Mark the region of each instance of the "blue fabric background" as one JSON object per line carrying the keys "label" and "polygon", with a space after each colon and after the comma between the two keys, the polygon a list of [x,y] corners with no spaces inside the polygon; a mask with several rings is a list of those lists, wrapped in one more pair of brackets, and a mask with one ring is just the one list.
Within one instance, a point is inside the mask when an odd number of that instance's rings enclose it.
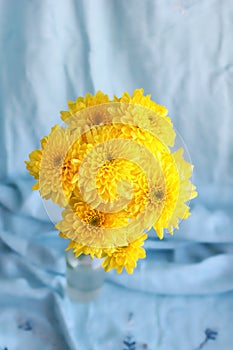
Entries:
{"label": "blue fabric background", "polygon": [[[126,331],[128,313],[134,312],[134,333],[139,349],[177,350],[212,349],[232,350],[233,294],[233,131],[233,47],[232,42],[233,20],[233,3],[229,0],[145,0],[58,0],[1,0],[0,8],[0,219],[0,349],[15,350],[27,349],[86,350],[123,350],[123,339]],[[93,93],[100,89],[111,95],[133,90],[141,86],[159,103],[167,106],[175,126],[184,139],[195,167],[193,182],[197,185],[199,196],[192,204],[192,215],[172,237],[166,237],[163,242],[153,238],[147,242],[148,259],[140,263],[133,276],[109,274],[102,293],[96,302],[86,305],[72,304],[64,294],[65,276],[64,249],[67,243],[58,236],[46,213],[38,193],[31,191],[32,181],[25,169],[24,161],[32,150],[39,146],[39,141],[58,120],[60,110],[65,110],[67,101],[89,92]],[[209,328],[218,332],[217,338],[199,346],[205,338],[204,331]]]}

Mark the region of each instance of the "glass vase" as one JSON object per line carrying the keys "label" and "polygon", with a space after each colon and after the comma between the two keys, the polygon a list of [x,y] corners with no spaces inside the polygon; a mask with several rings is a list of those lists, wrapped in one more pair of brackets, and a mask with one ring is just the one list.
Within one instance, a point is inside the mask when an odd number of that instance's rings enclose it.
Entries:
{"label": "glass vase", "polygon": [[66,255],[66,287],[67,293],[70,299],[74,301],[81,302],[88,302],[94,300],[98,297],[100,291],[104,283],[105,273],[101,265],[103,260],[95,258],[93,259],[88,255],[82,255],[76,259],[72,251],[68,251]]}

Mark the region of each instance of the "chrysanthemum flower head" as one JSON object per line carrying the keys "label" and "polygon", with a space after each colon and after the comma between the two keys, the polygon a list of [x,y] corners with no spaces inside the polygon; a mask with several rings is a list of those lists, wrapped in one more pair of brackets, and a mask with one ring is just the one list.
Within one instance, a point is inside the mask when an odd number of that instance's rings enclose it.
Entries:
{"label": "chrysanthemum flower head", "polygon": [[110,271],[112,269],[116,269],[117,273],[121,273],[124,267],[128,273],[132,274],[134,269],[137,265],[138,259],[142,259],[146,257],[146,251],[141,247],[144,243],[145,239],[147,238],[147,234],[142,234],[140,237],[131,242],[125,247],[119,247],[113,250],[105,250],[106,255],[107,255],[103,263],[103,266],[106,272]]}
{"label": "chrysanthemum flower head", "polygon": [[63,121],[67,121],[71,117],[75,115],[80,111],[84,109],[86,109],[93,106],[100,105],[110,102],[109,99],[108,95],[100,91],[99,91],[94,95],[93,95],[89,93],[84,97],[79,97],[74,101],[68,101],[68,111],[61,111],[61,118]]}

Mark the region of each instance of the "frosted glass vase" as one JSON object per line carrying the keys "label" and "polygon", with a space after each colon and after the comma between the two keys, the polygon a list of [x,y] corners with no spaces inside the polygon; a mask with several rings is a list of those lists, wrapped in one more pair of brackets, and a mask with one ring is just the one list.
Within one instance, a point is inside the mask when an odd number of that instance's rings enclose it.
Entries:
{"label": "frosted glass vase", "polygon": [[88,302],[94,300],[98,297],[100,291],[104,283],[105,277],[105,273],[101,265],[103,260],[95,258],[93,259],[88,255],[82,255],[78,258],[75,257],[72,251],[68,251],[66,255],[66,285],[67,293],[70,299],[74,301],[81,302]]}

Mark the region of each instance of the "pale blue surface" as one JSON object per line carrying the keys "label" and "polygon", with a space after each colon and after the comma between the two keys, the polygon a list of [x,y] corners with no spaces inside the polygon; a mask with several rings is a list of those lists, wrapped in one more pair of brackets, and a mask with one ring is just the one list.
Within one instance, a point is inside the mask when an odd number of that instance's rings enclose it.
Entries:
{"label": "pale blue surface", "polygon": [[[232,43],[233,21],[233,3],[229,0],[186,0],[126,1],[120,0],[56,1],[2,0],[0,4],[0,157],[1,161],[0,174],[0,349],[15,350],[29,349],[84,350],[122,350],[128,312],[134,312],[134,335],[138,343],[147,343],[150,350],[195,350],[205,338],[204,331],[208,328],[219,331],[216,340],[209,340],[203,348],[217,350],[232,350],[233,296],[233,176],[233,47]],[[168,237],[162,242],[149,241],[148,259],[141,263],[133,276],[110,274],[99,300],[89,305],[72,305],[64,296],[64,249],[66,242],[58,237],[37,193],[30,191],[33,182],[25,170],[24,161],[31,150],[39,146],[39,141],[58,120],[59,110],[66,109],[66,100],[101,89],[111,95],[143,86],[156,101],[167,106],[174,123],[187,144],[195,169],[194,180],[200,195],[194,202],[191,217],[172,238]]]}

